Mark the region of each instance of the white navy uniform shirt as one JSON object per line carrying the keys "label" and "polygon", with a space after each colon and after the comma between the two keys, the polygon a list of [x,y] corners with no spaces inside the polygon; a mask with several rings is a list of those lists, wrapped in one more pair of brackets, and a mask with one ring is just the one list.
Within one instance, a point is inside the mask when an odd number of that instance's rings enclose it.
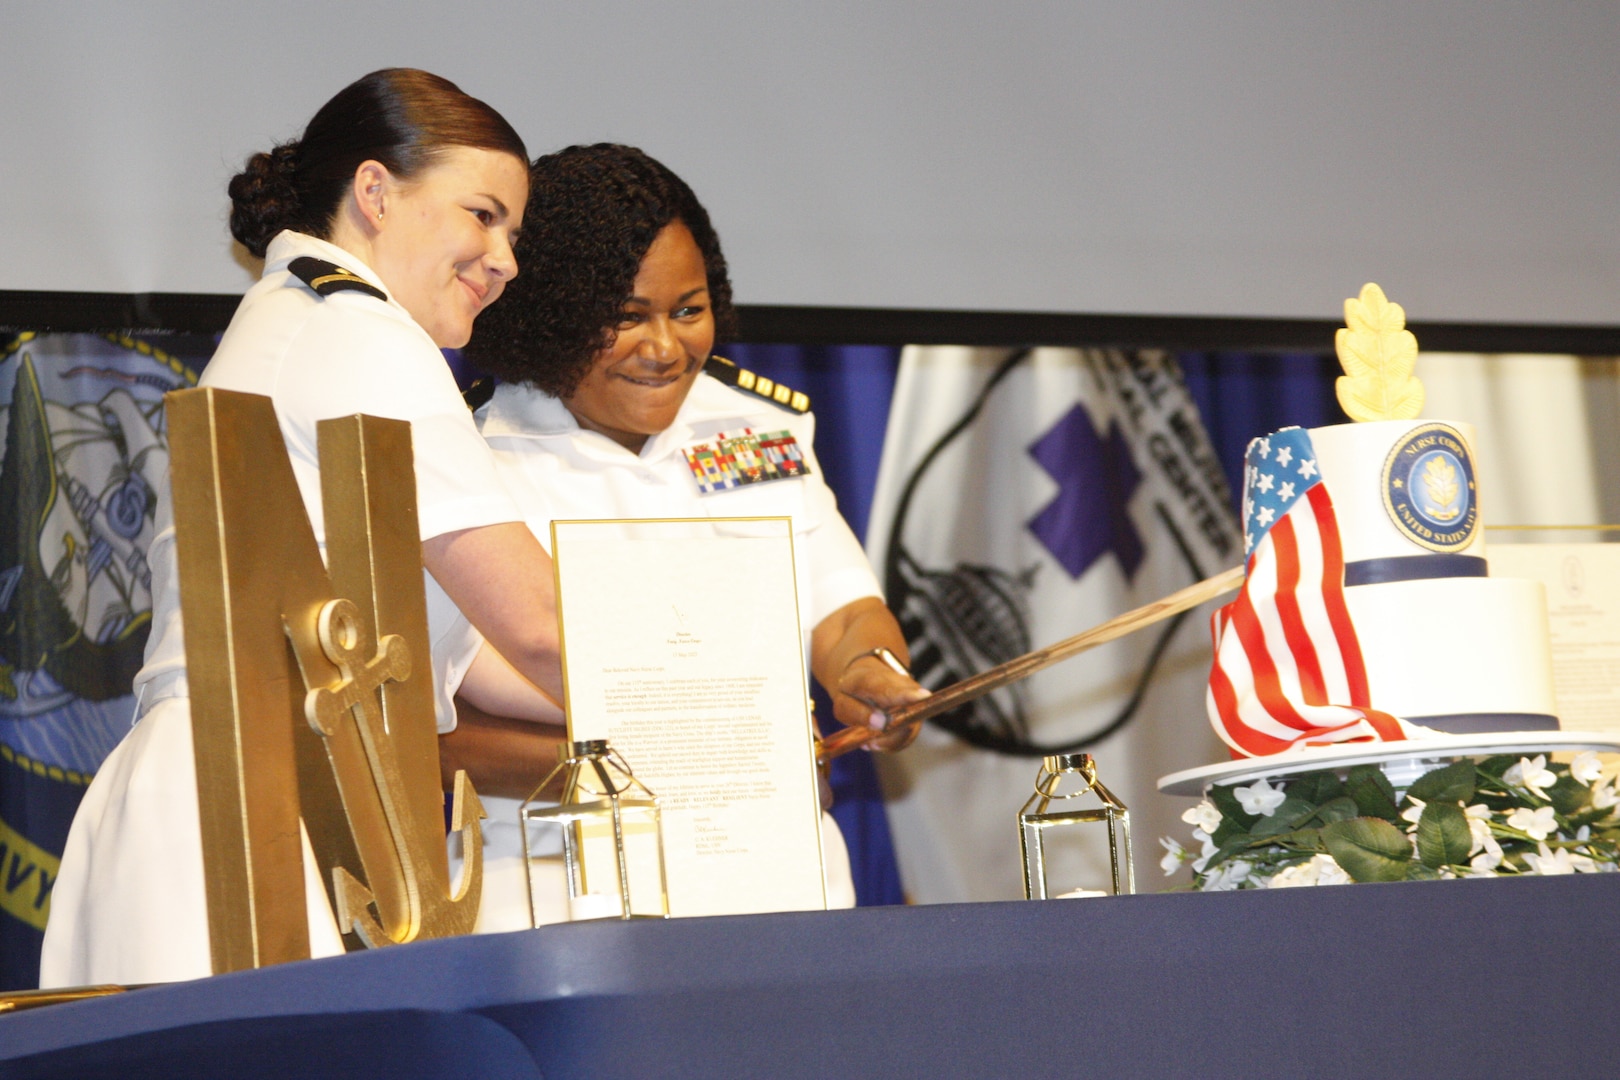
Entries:
{"label": "white navy uniform shirt", "polygon": [[[669,428],[648,440],[638,455],[603,435],[581,427],[561,401],[525,385],[502,384],[478,414],[479,428],[495,453],[498,470],[534,534],[550,549],[550,521],[577,519],[785,516],[792,519],[799,614],[807,665],[811,630],[826,617],[851,602],[882,593],[862,547],[838,511],[813,452],[814,417],[790,412],[700,374]],[[806,475],[754,484],[703,495],[681,450],[697,443],[711,443],[719,433],[739,434],[746,428],[758,435],[785,429],[791,431],[810,470]],[[501,856],[522,843],[515,829],[503,829],[500,822],[517,820],[516,804],[485,797],[493,819],[485,824],[485,901],[478,930],[512,929],[522,924],[498,903]],[[829,907],[852,907],[856,901],[848,854],[836,822],[823,814],[822,843]],[[567,917],[560,911],[545,915],[547,922]]]}
{"label": "white navy uniform shirt", "polygon": [[[792,520],[802,631],[807,649],[811,630],[831,613],[856,600],[882,593],[862,547],[839,512],[813,452],[814,416],[790,412],[700,373],[673,422],[635,454],[602,434],[582,428],[561,401],[525,385],[501,384],[478,415],[480,430],[495,453],[499,471],[533,533],[549,547],[551,520],[619,518],[789,516]],[[786,429],[791,431],[810,469],[805,476],[758,483],[709,494],[701,493],[681,449],[746,430],[759,434]]]}
{"label": "white navy uniform shirt", "polygon": [[[346,250],[308,235],[285,230],[270,243],[262,278],[246,294],[199,384],[271,397],[310,523],[324,556],[325,533],[316,438],[316,421],[361,413],[411,422],[419,525],[423,540],[452,531],[519,520],[520,514],[497,475],[489,449],[479,435],[439,348],[401,305],[354,290],[319,296],[286,269],[295,258],[309,255],[338,265],[386,291],[379,277]],[[149,556],[153,567],[153,621],[144,666],[134,681],[145,709],[166,696],[187,696],[172,516],[165,477],[158,528]],[[454,729],[452,697],[481,642],[431,575],[424,574],[439,731]]]}
{"label": "white navy uniform shirt", "polygon": [[[144,717],[108,758],[85,793],[66,842],[41,957],[42,986],[151,982],[200,977],[211,971],[206,900],[172,520],[166,482],[160,497],[158,532],[152,548],[154,610],[145,666],[137,676]],[[324,537],[315,427],[317,420],[363,413],[411,422],[418,510],[422,537],[520,519],[436,345],[399,304],[353,290],[319,296],[287,271],[290,261],[305,254],[334,263],[387,292],[374,273],[341,248],[302,234],[282,232],[270,244],[263,278],[247,293],[201,381],[203,385],[266,395],[272,399],[297,483],[318,541]],[[450,697],[481,642],[443,592],[427,577],[428,612],[441,731],[454,724]],[[344,951],[308,844],[303,858],[312,957]]]}

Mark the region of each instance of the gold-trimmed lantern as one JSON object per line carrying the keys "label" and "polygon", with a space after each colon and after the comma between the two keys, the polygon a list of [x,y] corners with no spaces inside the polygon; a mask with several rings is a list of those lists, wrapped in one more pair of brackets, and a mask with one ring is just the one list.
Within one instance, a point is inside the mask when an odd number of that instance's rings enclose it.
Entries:
{"label": "gold-trimmed lantern", "polygon": [[[544,915],[561,896],[547,897],[545,866],[561,854],[569,920],[669,916],[660,810],[657,798],[633,773],[623,758],[604,740],[572,741],[569,752],[520,807],[531,926],[555,920]],[[539,800],[542,792],[550,790],[559,773],[563,780],[557,804]]]}
{"label": "gold-trimmed lantern", "polygon": [[[1043,759],[1033,794],[1018,814],[1026,899],[1045,899],[1056,896],[1100,895],[1083,889],[1052,892],[1047,879],[1045,842],[1048,829],[1102,822],[1107,826],[1113,895],[1122,893],[1121,845],[1123,849],[1123,892],[1135,893],[1128,808],[1097,779],[1095,762],[1088,753],[1049,755]],[[1089,793],[1095,795],[1100,805],[1095,808],[1080,808],[1069,800],[1078,800]]]}

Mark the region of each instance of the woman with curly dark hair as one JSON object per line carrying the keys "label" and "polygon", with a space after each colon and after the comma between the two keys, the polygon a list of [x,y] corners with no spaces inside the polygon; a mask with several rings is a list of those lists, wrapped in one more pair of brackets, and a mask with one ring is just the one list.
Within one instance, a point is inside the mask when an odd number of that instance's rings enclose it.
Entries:
{"label": "woman with curly dark hair", "polygon": [[[558,399],[571,400],[590,374],[597,358],[612,348],[620,332],[645,314],[626,307],[644,260],[665,229],[674,224],[696,250],[707,292],[700,315],[676,321],[679,326],[701,325],[712,341],[732,338],[737,328],[726,261],[705,209],[682,179],[637,148],[612,144],[573,147],[537,160],[531,169],[528,224],[516,247],[529,278],[507,294],[515,300],[490,314],[465,352],[470,362],[504,382],[523,383]],[[705,345],[697,367],[708,356]]]}
{"label": "woman with curly dark hair", "polygon": [[[477,328],[466,357],[500,381],[478,421],[508,485],[536,536],[547,537],[551,519],[791,516],[803,627],[811,671],[832,697],[836,717],[845,724],[883,727],[888,710],[927,695],[905,671],[906,644],[860,545],[838,512],[812,451],[814,424],[805,396],[749,375],[710,353],[716,340],[736,332],[726,261],[706,211],[687,185],[663,165],[634,147],[603,144],[573,147],[537,160],[530,169],[530,200],[517,250],[526,272]],[[840,842],[828,853],[832,903],[853,903]],[[748,473],[723,465],[727,453],[755,454],[765,465]],[[897,749],[909,736],[895,736],[885,746]]]}

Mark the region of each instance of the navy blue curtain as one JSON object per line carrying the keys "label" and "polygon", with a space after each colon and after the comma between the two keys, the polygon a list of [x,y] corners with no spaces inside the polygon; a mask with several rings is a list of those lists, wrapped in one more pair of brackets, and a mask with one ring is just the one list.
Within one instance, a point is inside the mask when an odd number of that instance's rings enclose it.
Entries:
{"label": "navy blue curtain", "polygon": [[[858,537],[864,541],[899,360],[900,348],[881,346],[808,346],[731,344],[719,351],[740,366],[808,394],[817,423],[815,452],[843,515]],[[832,813],[848,845],[858,904],[864,906],[904,903],[904,897],[877,776],[869,755],[856,752],[834,760],[829,778],[834,794]],[[818,724],[825,735],[838,727],[829,701],[819,685],[811,686]]]}
{"label": "navy blue curtain", "polygon": [[1255,354],[1228,352],[1189,352],[1178,354],[1185,379],[1223,468],[1236,506],[1241,500],[1243,458],[1249,441],[1288,426],[1314,427],[1349,421],[1335,398],[1334,381],[1341,372],[1336,357],[1330,353]]}

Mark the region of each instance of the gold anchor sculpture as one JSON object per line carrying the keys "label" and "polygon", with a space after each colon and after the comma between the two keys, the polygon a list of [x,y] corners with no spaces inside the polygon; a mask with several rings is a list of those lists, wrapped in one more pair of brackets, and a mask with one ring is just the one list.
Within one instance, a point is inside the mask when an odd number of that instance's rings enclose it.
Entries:
{"label": "gold anchor sculpture", "polygon": [[470,932],[481,898],[481,806],[464,772],[455,778],[452,826],[463,834],[462,879],[452,887],[444,842],[434,697],[425,660],[429,651],[409,424],[359,415],[319,422],[318,441],[327,560],[323,564],[269,398],[205,388],[168,395],[174,506],[213,964],[216,973],[309,957],[301,819],[341,928],[357,948]]}
{"label": "gold anchor sculpture", "polygon": [[[384,876],[375,895],[343,866],[334,867],[334,902],[342,925],[352,928],[371,948],[415,939],[428,926],[430,937],[469,932],[476,915],[478,898],[475,878],[465,878],[444,905],[432,902],[442,893],[411,888],[409,883],[431,873],[435,847],[442,852],[442,843],[434,843],[431,831],[417,827],[409,801],[402,798],[404,783],[392,742],[388,736],[377,690],[387,682],[408,680],[411,669],[410,650],[399,635],[388,635],[378,642],[353,602],[340,598],[324,604],[317,621],[322,651],[338,666],[344,678],[335,686],[310,688],[305,699],[305,716],[312,727],[328,740],[338,736],[346,718],[353,716],[403,874]],[[480,816],[475,794],[463,771],[457,778],[454,827],[462,832],[468,865],[478,865],[481,854]],[[380,921],[369,913],[373,903],[384,918]],[[418,850],[421,837],[429,840],[429,850]]]}

